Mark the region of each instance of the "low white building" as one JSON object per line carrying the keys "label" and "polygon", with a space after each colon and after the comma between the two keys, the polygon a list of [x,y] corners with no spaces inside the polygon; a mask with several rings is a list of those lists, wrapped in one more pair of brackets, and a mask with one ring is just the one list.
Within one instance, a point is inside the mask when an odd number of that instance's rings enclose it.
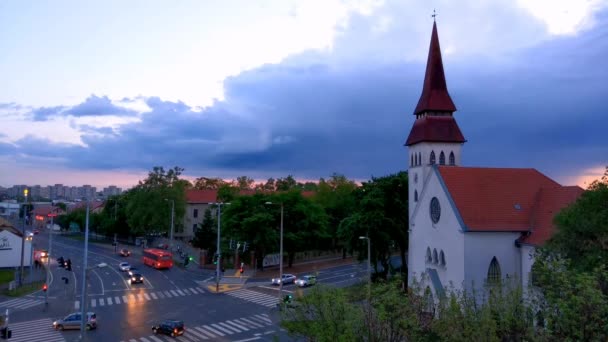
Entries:
{"label": "low white building", "polygon": [[8,218],[9,217],[16,217],[19,215],[20,205],[22,204],[15,202],[17,201],[2,201],[4,202],[0,202],[0,217]]}
{"label": "low white building", "polygon": [[[23,234],[4,219],[0,218],[0,268],[9,268],[20,267],[21,263],[21,250]],[[24,266],[29,267],[32,250],[32,240],[26,240],[24,246]]]}

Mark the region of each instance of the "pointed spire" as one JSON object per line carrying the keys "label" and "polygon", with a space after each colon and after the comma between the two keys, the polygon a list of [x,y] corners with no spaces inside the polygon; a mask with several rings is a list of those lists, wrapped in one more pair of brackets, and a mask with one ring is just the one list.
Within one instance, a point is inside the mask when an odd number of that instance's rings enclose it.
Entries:
{"label": "pointed spire", "polygon": [[[437,29],[435,20],[433,24],[432,34],[427,62],[426,72],[421,96],[413,114],[421,114],[425,112],[455,112],[456,108],[448,92],[445,78]],[[435,13],[433,17],[435,19]]]}

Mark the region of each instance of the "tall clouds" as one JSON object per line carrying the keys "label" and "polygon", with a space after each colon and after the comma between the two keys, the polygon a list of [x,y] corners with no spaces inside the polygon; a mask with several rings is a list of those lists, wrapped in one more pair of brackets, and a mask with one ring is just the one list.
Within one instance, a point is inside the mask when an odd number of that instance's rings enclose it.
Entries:
{"label": "tall clouds", "polygon": [[[78,123],[81,142],[60,144],[30,136],[0,146],[0,153],[14,153],[30,161],[38,158],[75,169],[104,170],[126,169],[145,170],[155,165],[180,165],[190,174],[229,177],[245,174],[258,178],[291,174],[304,178],[316,178],[338,172],[360,179],[399,171],[407,168],[406,150],[403,144],[414,120],[412,113],[420,94],[431,27],[430,18],[408,10],[408,2],[386,3],[370,14],[355,14],[328,50],[313,50],[291,56],[280,63],[261,66],[228,78],[224,82],[224,100],[202,109],[177,101],[165,101],[162,96],[145,96],[114,101],[105,96],[91,96],[76,106],[60,106],[31,110],[35,121],[52,117],[99,118],[98,122]],[[602,39],[608,32],[608,19],[604,13],[597,16],[598,25],[577,35],[554,37],[547,33],[542,24],[520,8],[497,2],[481,7],[465,1],[466,17],[446,14],[465,11],[446,1],[438,26],[449,90],[459,110],[454,114],[467,140],[464,151],[464,165],[519,167],[535,167],[560,180],[607,162],[608,148],[606,143],[603,104],[608,88],[604,83],[608,70],[600,67],[608,51],[608,43]],[[108,116],[131,119],[108,125]]]}

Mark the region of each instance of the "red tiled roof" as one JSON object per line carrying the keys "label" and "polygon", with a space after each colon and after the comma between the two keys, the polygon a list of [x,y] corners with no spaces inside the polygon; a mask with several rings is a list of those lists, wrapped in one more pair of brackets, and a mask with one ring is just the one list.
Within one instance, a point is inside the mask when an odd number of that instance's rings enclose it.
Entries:
{"label": "red tiled roof", "polygon": [[43,205],[45,206],[40,206],[36,207],[32,210],[32,214],[34,215],[47,216],[52,212],[56,213],[57,214],[63,214],[63,210],[60,207],[48,205]]}
{"label": "red tiled roof", "polygon": [[433,24],[432,34],[427,62],[425,77],[421,96],[413,114],[420,114],[427,111],[444,112],[455,112],[456,108],[448,92],[444,72],[439,41],[437,32],[436,23]]}
{"label": "red tiled roof", "polygon": [[[82,201],[68,206],[68,210],[71,211],[79,209],[86,209],[87,203],[87,201]],[[100,208],[105,206],[105,202],[99,201],[92,201],[90,202],[89,203],[89,208],[92,212],[93,211]]]}
{"label": "red tiled roof", "polygon": [[539,191],[537,198],[536,205],[532,213],[532,231],[529,235],[521,239],[521,242],[534,245],[543,245],[554,233],[556,228],[553,222],[555,215],[564,208],[572,204],[580,197],[584,190],[577,186],[565,186],[556,188],[544,188]]}
{"label": "red tiled roof", "polygon": [[407,146],[425,141],[428,142],[451,142],[464,143],[466,141],[455,120],[452,116],[426,116],[421,118],[416,119],[405,144]]}
{"label": "red tiled roof", "polygon": [[532,218],[539,191],[545,189],[552,191],[563,187],[543,174],[534,169],[484,168],[439,166],[438,170],[468,231],[529,231],[532,227]]}
{"label": "red tiled roof", "polygon": [[218,190],[207,190],[191,189],[186,191],[186,199],[187,203],[212,203],[217,202],[217,196]]}

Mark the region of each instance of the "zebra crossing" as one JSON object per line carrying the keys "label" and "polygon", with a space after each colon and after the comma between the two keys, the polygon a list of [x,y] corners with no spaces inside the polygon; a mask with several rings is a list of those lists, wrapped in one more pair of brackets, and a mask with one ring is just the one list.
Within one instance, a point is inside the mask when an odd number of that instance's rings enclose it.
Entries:
{"label": "zebra crossing", "polygon": [[276,296],[273,296],[251,290],[245,289],[238,290],[227,292],[224,294],[234,297],[251,302],[264,306],[269,307],[273,307],[280,302],[279,301]]}
{"label": "zebra crossing", "polygon": [[196,326],[190,326],[186,325],[185,331],[183,335],[175,338],[159,334],[125,340],[120,342],[154,342],[173,341],[196,342],[208,340],[212,341],[219,339],[223,340],[235,334],[244,333],[254,330],[267,328],[273,324],[268,314],[258,314],[211,324],[207,324]]}
{"label": "zebra crossing", "polygon": [[[100,307],[124,304],[136,303],[175,297],[194,295],[206,293],[204,289],[197,287],[193,287],[191,288],[185,288],[173,290],[162,290],[151,292],[134,293],[121,295],[108,296],[100,298],[92,298],[90,303],[88,306],[90,309]],[[80,301],[78,300],[74,302],[74,310],[80,310]]]}
{"label": "zebra crossing", "polygon": [[0,303],[0,310],[7,309],[5,308],[18,309],[25,309],[39,305],[43,304],[45,300],[41,300],[30,298],[17,298],[3,302]]}
{"label": "zebra crossing", "polygon": [[9,328],[12,332],[12,337],[9,342],[66,342],[61,333],[53,329],[52,319],[48,318],[16,323],[9,322]]}

